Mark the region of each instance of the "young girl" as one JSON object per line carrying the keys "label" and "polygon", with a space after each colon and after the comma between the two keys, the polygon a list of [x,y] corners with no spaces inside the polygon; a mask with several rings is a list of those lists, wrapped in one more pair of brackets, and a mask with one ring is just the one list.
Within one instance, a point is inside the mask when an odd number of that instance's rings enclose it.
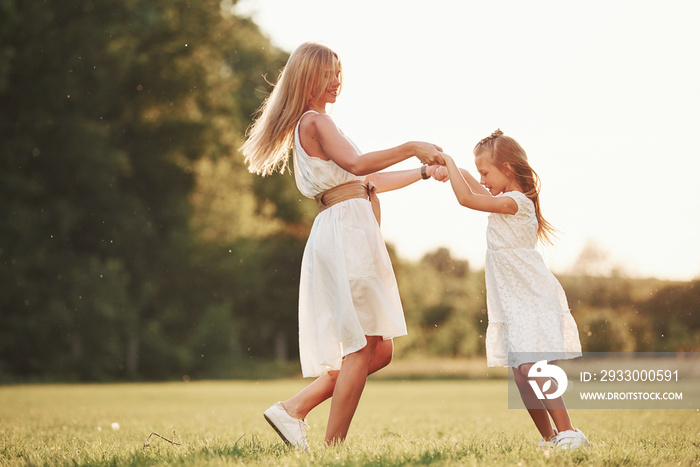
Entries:
{"label": "young girl", "polygon": [[377,173],[389,166],[414,156],[424,164],[444,164],[439,147],[428,143],[411,142],[389,149],[362,154],[354,144],[340,132],[326,112],[326,105],[335,103],[341,87],[342,78],[340,61],[336,53],[321,44],[305,43],[292,53],[273,91],[261,108],[242,149],[250,170],[263,176],[286,167],[290,148],[294,149],[294,173],[297,186],[303,195],[316,199],[320,212],[314,222],[302,259],[299,304],[299,346],[303,376],[318,378],[297,395],[266,410],[264,416],[285,442],[308,450],[305,418],[309,411],[331,396],[332,400],[325,440],[328,445],[344,441],[369,374],[382,368],[391,361],[393,349],[392,338],[406,334],[406,327],[393,269],[379,229],[379,209],[375,193],[400,188],[435,174],[435,166],[393,172]]}
{"label": "young girl", "polygon": [[[480,183],[465,170],[458,168],[451,157],[444,155],[452,187],[460,204],[471,209],[492,213],[488,220],[485,271],[487,295],[488,323],[486,339],[487,366],[512,366],[514,379],[524,403],[542,437],[538,446],[556,446],[564,449],[590,445],[585,436],[571,425],[569,414],[561,397],[554,399],[538,399],[528,381],[528,374],[534,363],[540,361],[581,357],[581,348],[576,324],[570,313],[565,294],[559,283],[547,268],[541,256],[535,248],[538,240],[550,243],[554,229],[542,216],[539,200],[539,178],[529,164],[524,150],[516,141],[498,130],[479,142],[474,148],[475,164],[481,178]],[[542,389],[544,377],[536,379]],[[556,427],[551,426],[550,415]]]}

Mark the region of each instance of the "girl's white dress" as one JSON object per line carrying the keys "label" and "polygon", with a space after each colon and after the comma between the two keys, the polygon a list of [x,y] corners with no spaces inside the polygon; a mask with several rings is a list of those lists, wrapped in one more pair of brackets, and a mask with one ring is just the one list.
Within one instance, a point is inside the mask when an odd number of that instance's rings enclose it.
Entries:
{"label": "girl's white dress", "polygon": [[570,312],[565,294],[560,284],[546,266],[542,257],[536,248],[538,226],[533,202],[520,192],[514,191],[501,194],[513,198],[518,206],[518,212],[514,215],[494,213],[489,216],[487,231],[487,249],[485,267],[487,298],[488,324],[486,338],[487,366],[507,366],[516,367],[523,363],[581,357],[581,347],[576,324]]}
{"label": "girl's white dress", "polygon": [[[395,277],[387,250],[369,201],[357,198],[340,202],[319,213],[315,219],[304,251],[301,268],[299,307],[299,344],[303,377],[319,376],[331,369],[339,369],[344,356],[363,348],[366,344],[365,336],[380,336],[387,339],[407,334],[403,310]],[[334,163],[307,155],[299,141],[299,122],[295,128],[293,164],[296,183],[302,195],[312,198],[328,189],[349,181],[364,179],[346,171]]]}

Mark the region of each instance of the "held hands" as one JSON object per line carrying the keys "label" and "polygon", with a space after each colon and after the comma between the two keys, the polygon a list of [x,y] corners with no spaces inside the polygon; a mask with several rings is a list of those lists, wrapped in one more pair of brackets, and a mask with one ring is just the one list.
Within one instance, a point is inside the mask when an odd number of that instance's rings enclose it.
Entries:
{"label": "held hands", "polygon": [[414,150],[414,154],[423,164],[432,165],[444,165],[445,162],[442,156],[442,148],[434,144],[422,142],[413,142]]}
{"label": "held hands", "polygon": [[447,182],[450,178],[449,171],[446,165],[450,162],[454,163],[451,157],[447,154],[441,151],[439,155],[443,160],[443,164],[438,166],[436,165],[428,166],[427,173],[431,176],[436,180],[442,182]]}
{"label": "held hands", "polygon": [[445,182],[449,180],[449,172],[445,166],[428,166],[427,170],[426,172],[430,175],[436,180],[441,182]]}
{"label": "held hands", "polygon": [[427,165],[426,173],[437,181],[444,182],[450,179],[448,170],[446,166],[448,160],[452,160],[448,154],[444,153],[442,148],[434,144],[421,142],[413,142],[415,155],[422,163]]}
{"label": "held hands", "polygon": [[441,152],[441,156],[445,164],[439,167],[438,177],[444,177],[445,180],[449,180],[450,177],[449,172],[450,172],[449,167],[451,165],[458,170],[452,157],[446,153]]}
{"label": "held hands", "polygon": [[414,143],[417,144],[416,155],[423,163],[427,165],[426,171],[427,175],[440,182],[446,182],[450,178],[446,164],[451,158],[448,154],[444,153],[441,147],[428,143]]}
{"label": "held hands", "polygon": [[447,167],[435,165],[428,165],[426,169],[427,175],[438,181],[442,182],[446,182],[449,178],[449,174],[446,168]]}

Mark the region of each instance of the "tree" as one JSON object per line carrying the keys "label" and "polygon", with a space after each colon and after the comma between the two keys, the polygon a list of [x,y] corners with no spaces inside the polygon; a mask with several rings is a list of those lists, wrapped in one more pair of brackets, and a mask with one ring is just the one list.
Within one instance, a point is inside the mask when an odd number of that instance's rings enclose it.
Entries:
{"label": "tree", "polygon": [[[193,330],[200,321],[219,322],[224,309],[231,324],[231,297],[215,293],[198,302],[197,281],[217,274],[200,261],[202,244],[191,228],[191,199],[199,161],[234,157],[251,113],[261,100],[254,75],[278,70],[286,55],[272,47],[249,20],[222,14],[219,1],[151,0],[58,1],[30,2],[10,0],[0,3],[0,207],[4,215],[0,225],[0,308],[6,325],[0,331],[0,372],[28,377],[100,379],[123,375],[163,377],[190,360]],[[231,182],[247,194],[259,190],[244,170],[237,170]],[[272,206],[288,203],[284,197],[261,202]]]}

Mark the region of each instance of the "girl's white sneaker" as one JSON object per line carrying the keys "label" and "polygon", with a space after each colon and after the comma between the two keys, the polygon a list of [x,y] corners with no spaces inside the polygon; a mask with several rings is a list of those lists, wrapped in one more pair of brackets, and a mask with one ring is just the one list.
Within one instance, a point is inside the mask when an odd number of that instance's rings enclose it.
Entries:
{"label": "girl's white sneaker", "polygon": [[553,447],[555,446],[555,441],[558,434],[558,431],[554,427],[554,432],[555,436],[550,439],[549,441],[545,441],[543,437],[542,437],[538,443],[538,447],[540,448]]}
{"label": "girl's white sneaker", "polygon": [[549,441],[545,441],[544,438],[540,438],[540,442],[536,444],[538,448],[551,448],[553,445],[554,447],[554,438],[550,439]]}
{"label": "girl's white sneaker", "polygon": [[574,449],[580,447],[586,447],[590,445],[590,442],[580,430],[576,429],[572,430],[561,431],[553,440],[554,446],[561,449]]}
{"label": "girl's white sneaker", "polygon": [[554,442],[555,437],[548,441],[545,441],[542,437],[538,443],[538,448],[552,447],[555,445]]}

